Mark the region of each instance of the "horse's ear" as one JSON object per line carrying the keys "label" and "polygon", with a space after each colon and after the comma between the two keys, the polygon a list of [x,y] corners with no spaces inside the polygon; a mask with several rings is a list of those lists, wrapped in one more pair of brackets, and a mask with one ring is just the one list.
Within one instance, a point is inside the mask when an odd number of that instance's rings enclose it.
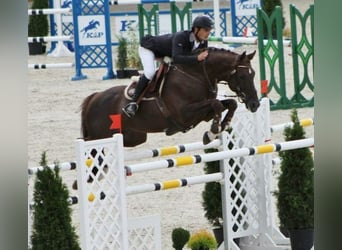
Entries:
{"label": "horse's ear", "polygon": [[246,51],[245,51],[241,54],[240,54],[238,58],[238,62],[242,62],[246,55]]}
{"label": "horse's ear", "polygon": [[256,49],[255,51],[247,55],[248,59],[251,60],[252,60],[256,53]]}

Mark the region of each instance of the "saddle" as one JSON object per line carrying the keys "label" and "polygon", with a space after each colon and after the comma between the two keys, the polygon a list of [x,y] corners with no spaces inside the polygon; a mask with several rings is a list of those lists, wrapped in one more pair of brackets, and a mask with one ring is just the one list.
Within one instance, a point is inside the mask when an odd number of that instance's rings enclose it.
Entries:
{"label": "saddle", "polygon": [[[138,103],[142,100],[154,100],[165,118],[166,118],[169,124],[169,128],[165,131],[166,135],[172,135],[180,131],[185,132],[191,128],[184,128],[173,119],[169,111],[164,102],[160,97],[163,86],[164,81],[171,66],[167,62],[162,62],[160,65],[153,78],[139,97],[136,103]],[[139,77],[136,77],[130,85],[126,89],[127,96],[131,98],[134,93],[134,90],[139,80]]]}
{"label": "saddle", "polygon": [[[142,99],[148,99],[156,97],[160,95],[162,89],[163,83],[170,66],[166,63],[162,62],[157,70],[155,74],[141,95],[138,99],[138,103]],[[127,90],[127,94],[130,98],[134,94],[134,90],[139,80],[139,77],[132,77],[133,82],[128,86]]]}

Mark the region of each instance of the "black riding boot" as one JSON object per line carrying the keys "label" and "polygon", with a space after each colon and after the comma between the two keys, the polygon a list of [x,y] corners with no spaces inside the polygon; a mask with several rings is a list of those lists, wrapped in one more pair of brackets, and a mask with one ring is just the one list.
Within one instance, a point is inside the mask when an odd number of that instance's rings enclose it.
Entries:
{"label": "black riding boot", "polygon": [[128,117],[130,117],[134,116],[139,107],[137,103],[136,102],[140,95],[147,85],[150,80],[144,75],[142,75],[139,80],[135,89],[135,91],[132,97],[132,102],[128,103],[122,110]]}

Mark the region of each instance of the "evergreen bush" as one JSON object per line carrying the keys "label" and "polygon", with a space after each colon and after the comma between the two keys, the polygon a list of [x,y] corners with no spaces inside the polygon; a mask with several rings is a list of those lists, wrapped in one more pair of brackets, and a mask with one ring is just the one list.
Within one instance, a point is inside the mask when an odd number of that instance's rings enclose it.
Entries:
{"label": "evergreen bush", "polygon": [[140,44],[137,36],[137,32],[134,30],[132,29],[128,31],[128,39],[129,39],[127,55],[128,67],[132,69],[138,69],[138,70],[142,69],[142,65],[141,60],[139,54],[139,46]]}
{"label": "evergreen bush", "polygon": [[[210,183],[205,183],[204,190],[202,193],[202,205],[205,211],[205,215],[209,222],[215,227],[222,227],[223,218],[222,211],[221,187],[221,185],[219,182],[208,182]],[[204,169],[205,174],[210,174],[220,172],[220,161],[213,161],[211,162],[206,162]],[[218,152],[218,149],[214,148],[204,149],[204,153],[211,153]]]}
{"label": "evergreen bush", "polygon": [[33,208],[34,212],[33,226],[31,238],[31,242],[32,250],[59,250],[64,249],[73,250],[77,250],[81,249],[78,242],[78,238],[72,225],[70,203],[68,202],[69,192],[65,184],[62,183],[62,179],[59,175],[59,170],[57,163],[54,171],[47,166],[46,152],[42,152],[40,165],[44,167],[42,171],[38,171],[34,185],[34,192],[33,196],[34,202]]}
{"label": "evergreen bush", "polygon": [[[278,215],[280,222],[280,227],[287,230],[298,229],[312,229],[314,226],[314,164],[312,154],[309,148],[302,148],[291,150],[283,151],[279,153],[281,160],[281,169],[278,181],[278,190],[276,193],[277,201]],[[291,127],[287,127],[284,131],[285,140],[288,141],[303,139],[305,138],[305,132],[299,121],[297,111],[295,108],[290,116],[294,125]]]}
{"label": "evergreen bush", "polygon": [[190,237],[190,233],[189,231],[182,228],[174,228],[172,232],[172,236],[173,248],[175,248],[177,250],[182,250],[185,245],[188,241]]}
{"label": "evergreen bush", "polygon": [[[30,15],[29,17],[28,32],[28,36],[31,37],[42,37],[47,36],[49,32],[49,28],[48,17],[47,15]],[[45,9],[49,7],[48,0],[33,0],[32,7],[30,8],[35,9]]]}
{"label": "evergreen bush", "polygon": [[[276,6],[280,6],[281,8],[283,7],[282,2],[281,0],[263,0],[262,3],[262,8],[269,17],[270,17],[275,9]],[[273,39],[277,39],[277,29],[275,21],[272,25],[272,37]],[[279,28],[284,29],[285,25],[285,19],[283,15],[283,10],[282,13],[282,27]],[[265,38],[268,38],[268,33],[266,32],[267,28],[264,22],[264,34]]]}
{"label": "evergreen bush", "polygon": [[[202,193],[202,205],[205,211],[205,215],[208,220],[214,227],[218,228],[223,227],[222,203],[221,192],[221,184],[218,182],[208,182],[210,183],[205,183],[204,190]],[[205,174],[210,174],[220,172],[220,161],[213,161],[211,162],[206,162],[204,169]],[[218,152],[218,148],[210,148],[204,150],[205,153],[209,153]],[[229,165],[232,166],[234,165],[234,158],[229,159]],[[234,145],[230,142],[228,146],[229,149],[232,149]],[[226,131],[229,133],[231,132],[231,128]]]}
{"label": "evergreen bush", "polygon": [[127,40],[128,39],[121,35],[119,36],[118,37],[118,42],[117,55],[117,59],[116,64],[118,69],[120,70],[124,70],[128,65],[128,53],[127,48],[128,44]]}

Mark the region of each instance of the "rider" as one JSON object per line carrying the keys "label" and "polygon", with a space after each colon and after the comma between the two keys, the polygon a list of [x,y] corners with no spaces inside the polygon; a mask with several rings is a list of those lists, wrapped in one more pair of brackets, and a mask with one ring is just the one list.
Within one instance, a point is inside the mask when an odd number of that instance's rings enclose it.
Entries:
{"label": "rider", "polygon": [[137,99],[153,77],[156,70],[154,60],[157,58],[171,57],[174,63],[179,64],[193,64],[204,60],[207,56],[208,52],[204,51],[197,55],[193,55],[191,52],[198,48],[208,48],[208,41],[207,41],[214,24],[211,18],[206,15],[198,15],[193,21],[191,30],[182,31],[171,34],[167,34],[156,36],[147,35],[142,38],[139,48],[139,54],[143,67],[144,72],[139,81],[136,87],[132,98],[132,102],[128,103],[122,110],[128,117],[132,117],[138,109]]}

